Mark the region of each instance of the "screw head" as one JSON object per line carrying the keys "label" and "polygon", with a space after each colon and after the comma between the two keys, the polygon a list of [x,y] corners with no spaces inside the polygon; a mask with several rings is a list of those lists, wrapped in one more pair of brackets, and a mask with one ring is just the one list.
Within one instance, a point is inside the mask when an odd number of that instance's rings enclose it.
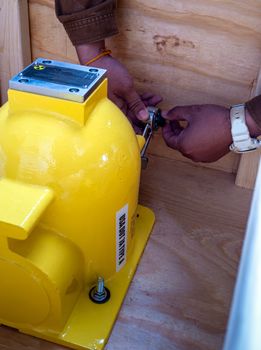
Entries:
{"label": "screw head", "polygon": [[69,91],[73,93],[76,93],[80,91],[78,88],[70,88]]}
{"label": "screw head", "polygon": [[30,81],[28,80],[30,79],[22,78],[17,81],[20,83],[27,83]]}

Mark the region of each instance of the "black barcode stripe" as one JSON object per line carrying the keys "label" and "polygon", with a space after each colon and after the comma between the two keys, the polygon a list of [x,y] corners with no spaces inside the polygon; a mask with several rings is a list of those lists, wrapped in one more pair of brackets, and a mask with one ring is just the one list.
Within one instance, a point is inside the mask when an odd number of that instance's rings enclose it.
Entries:
{"label": "black barcode stripe", "polygon": [[126,261],[127,245],[127,241],[128,221],[128,204],[125,206],[120,210],[116,213],[116,236],[117,242],[116,251],[116,269],[118,272],[120,268],[124,265]]}
{"label": "black barcode stripe", "polygon": [[125,245],[126,227],[126,215],[125,213],[120,217],[119,222],[119,260],[118,262],[119,266],[124,262],[125,252]]}

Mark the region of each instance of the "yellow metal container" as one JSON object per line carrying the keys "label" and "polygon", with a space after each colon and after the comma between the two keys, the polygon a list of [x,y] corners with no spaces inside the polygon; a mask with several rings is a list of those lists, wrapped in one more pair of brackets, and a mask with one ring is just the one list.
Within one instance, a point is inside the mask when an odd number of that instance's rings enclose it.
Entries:
{"label": "yellow metal container", "polygon": [[[13,327],[30,334],[78,349],[99,349],[104,346],[154,222],[154,214],[148,209],[138,206],[138,198],[140,174],[140,149],[144,142],[142,138],[138,139],[125,116],[107,97],[107,79],[101,81],[84,102],[77,102],[27,91],[9,90],[9,101],[0,110],[0,316],[0,323]],[[110,299],[102,304],[95,304],[89,297],[89,292],[99,277],[104,278],[106,287],[110,290]]]}

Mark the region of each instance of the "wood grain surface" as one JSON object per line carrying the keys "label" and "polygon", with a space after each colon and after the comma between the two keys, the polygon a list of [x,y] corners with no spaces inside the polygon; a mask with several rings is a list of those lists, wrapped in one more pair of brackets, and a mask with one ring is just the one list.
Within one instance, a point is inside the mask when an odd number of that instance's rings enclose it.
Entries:
{"label": "wood grain surface", "polygon": [[[259,162],[260,161],[261,149],[259,148],[258,150],[249,154],[243,154],[241,157],[237,173],[236,180],[236,184],[241,187],[251,189],[255,188],[254,187],[257,174]],[[253,97],[257,96],[261,94],[261,67],[260,69],[258,77],[258,78],[254,87],[253,93],[252,96]]]}
{"label": "wood grain surface", "polygon": [[[261,60],[261,5],[259,0],[210,0],[175,1],[167,0],[119,0],[117,15],[120,34],[107,41],[107,45],[112,49],[114,56],[119,58],[127,67],[134,78],[137,89],[141,92],[150,91],[162,95],[164,99],[163,108],[170,108],[176,105],[211,103],[225,105],[241,103],[249,99],[257,78]],[[54,0],[29,0],[30,10],[30,21],[33,58],[44,57],[61,60],[77,62],[75,51],[62,26],[55,17],[54,8]],[[233,154],[211,166],[230,172],[235,172],[235,167],[238,163],[238,155]],[[162,150],[164,156],[168,158],[170,154],[165,146]],[[171,159],[176,152],[172,150]],[[159,146],[154,143],[155,148]]]}
{"label": "wood grain surface", "polygon": [[28,10],[28,4],[27,0],[0,0],[0,93],[1,97],[0,104],[7,101],[7,92],[9,79],[31,62],[30,37],[29,33]]}
{"label": "wood grain surface", "polygon": [[[225,172],[193,166],[193,165],[156,156],[151,156],[147,170],[143,171],[141,189],[140,202],[153,209],[156,215],[156,224],[141,261],[105,350],[221,350],[242,243],[252,192],[234,185],[234,176]],[[0,350],[63,350],[63,347],[34,338],[2,326],[0,330]]]}
{"label": "wood grain surface", "polygon": [[[240,102],[250,97],[251,91],[257,78],[261,60],[261,6],[259,0],[242,0],[238,1],[208,0],[177,1],[159,0],[154,1],[146,0],[119,0],[117,15],[120,33],[108,42],[115,55],[121,59],[129,69],[141,91],[151,90],[162,94],[165,100],[165,105],[169,107],[176,104],[201,103],[215,103],[228,104]],[[42,56],[78,61],[75,52],[62,26],[55,17],[54,10],[54,0],[29,0],[30,10],[30,20],[33,57]]]}

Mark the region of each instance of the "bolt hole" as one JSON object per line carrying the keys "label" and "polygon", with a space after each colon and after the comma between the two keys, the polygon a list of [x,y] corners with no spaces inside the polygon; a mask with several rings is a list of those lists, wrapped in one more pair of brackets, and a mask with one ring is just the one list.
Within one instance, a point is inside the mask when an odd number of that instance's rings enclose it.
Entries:
{"label": "bolt hole", "polygon": [[30,81],[28,79],[24,78],[20,79],[17,81],[20,83],[27,83]]}
{"label": "bolt hole", "polygon": [[88,70],[90,71],[88,72],[98,72],[98,69],[94,68],[92,68]]}
{"label": "bolt hole", "polygon": [[139,218],[139,214],[137,214],[136,217]]}
{"label": "bolt hole", "polygon": [[42,63],[45,64],[51,64],[53,62],[50,60],[43,60]]}
{"label": "bolt hole", "polygon": [[73,93],[76,93],[80,91],[78,88],[70,88],[69,91]]}

